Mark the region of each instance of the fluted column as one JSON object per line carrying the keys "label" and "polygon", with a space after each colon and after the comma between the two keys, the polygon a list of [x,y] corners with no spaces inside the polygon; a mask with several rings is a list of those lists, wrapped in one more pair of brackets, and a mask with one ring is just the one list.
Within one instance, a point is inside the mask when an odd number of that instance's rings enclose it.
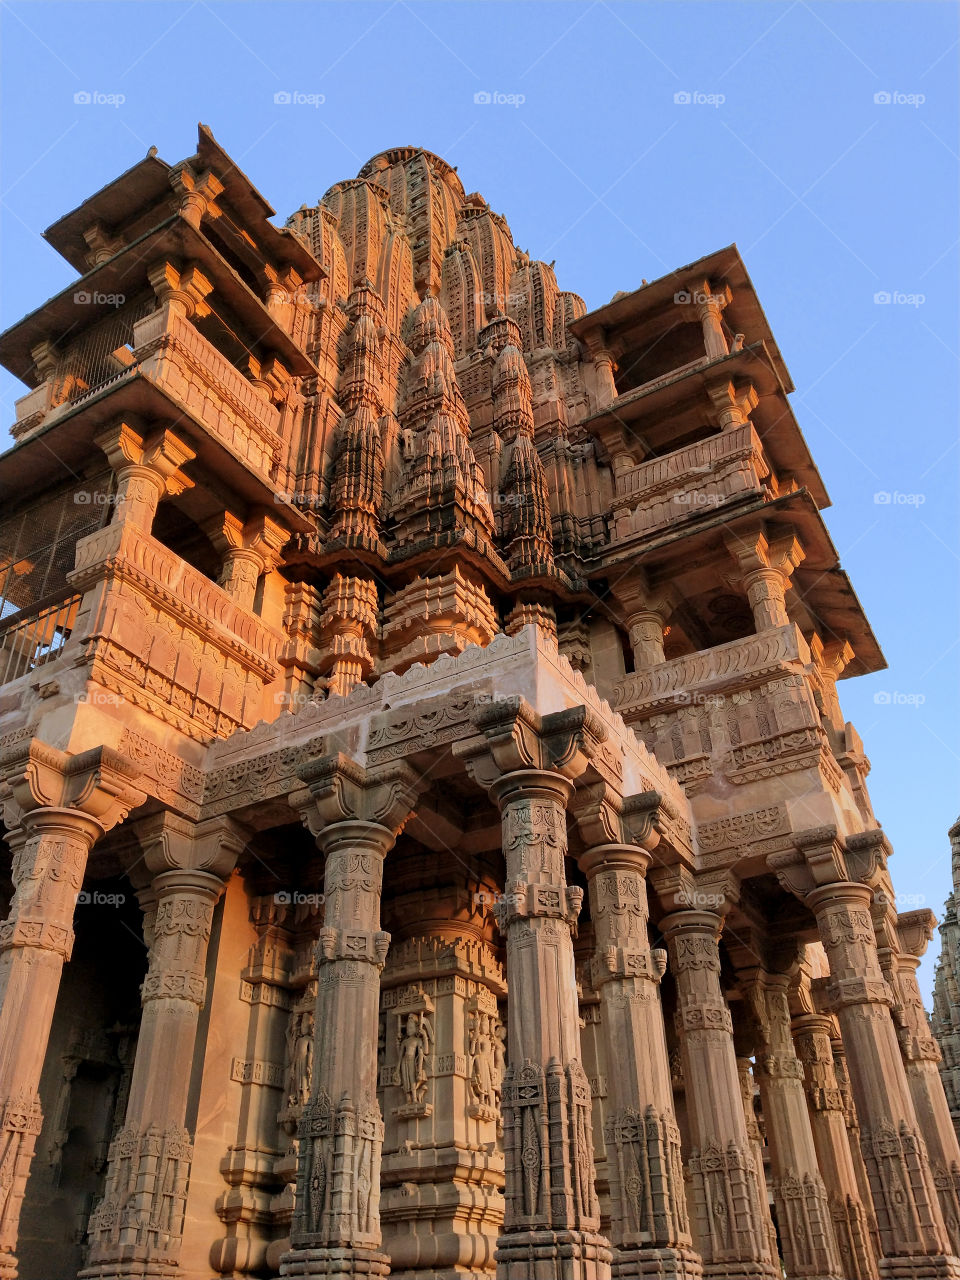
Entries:
{"label": "fluted column", "polygon": [[960,1276],[960,1261],[949,1254],[949,1245],[890,1010],[893,999],[880,967],[870,908],[873,896],[870,888],[861,882],[841,881],[817,887],[805,899],[813,910],[830,966],[829,998],[839,1020],[847,1056],[851,1086],[861,1128],[861,1144],[877,1218],[882,1254],[879,1264],[880,1277]]}
{"label": "fluted column", "polygon": [[596,948],[592,966],[592,984],[600,992],[602,1028],[606,1046],[609,1113],[605,1134],[612,1209],[611,1240],[615,1247],[612,1274],[622,1280],[653,1276],[669,1280],[702,1276],[702,1263],[692,1247],[683,1176],[680,1135],[674,1114],[671,1075],[658,985],[667,964],[664,951],[650,951],[646,876],[649,854],[634,844],[603,844],[589,849],[579,862],[587,877]]}
{"label": "fluted column", "polygon": [[75,810],[44,808],[24,817],[20,828],[5,836],[13,852],[12,876],[15,888],[8,918],[0,928],[0,1278],[17,1275],[16,1245],[20,1213],[42,1118],[38,1089],[64,963],[70,957],[73,943],[73,915],[90,848],[103,829],[89,817]]}
{"label": "fluted column", "polygon": [[734,1280],[758,1280],[780,1276],[779,1263],[771,1257],[766,1225],[767,1209],[747,1134],[736,1063],[731,1016],[721,989],[718,944],[722,919],[713,911],[685,910],[666,916],[659,924],[667,940],[678,996],[678,1022],[693,1150],[688,1165],[692,1193],[694,1241],[701,1253],[705,1276]]}
{"label": "fluted column", "polygon": [[876,1280],[877,1269],[871,1236],[869,1214],[862,1201],[845,1121],[843,1097],[836,1075],[831,1045],[832,1019],[824,1014],[802,1014],[793,1021],[792,1028],[797,1054],[804,1072],[804,1086],[819,1169],[824,1183],[846,1280]]}
{"label": "fluted column", "polygon": [[763,1006],[762,1041],[756,1071],[771,1161],[772,1185],[787,1278],[816,1277],[821,1280],[851,1280],[843,1272],[824,1184],[820,1171],[802,1081],[802,1067],[793,1046],[787,990],[789,977],[782,974],[765,974],[757,980],[756,1002]]}
{"label": "fluted column", "polygon": [[176,1275],[182,1237],[188,1181],[193,1149],[186,1119],[198,1024],[206,993],[205,967],[214,908],[225,886],[220,876],[189,868],[168,870],[154,876],[151,887],[156,906],[146,979],[141,987],[143,1012],[124,1124],[111,1144],[104,1196],[89,1222],[90,1252],[87,1266],[80,1274],[87,1280],[106,1280],[107,1276],[135,1280]]}
{"label": "fluted column", "polygon": [[909,1087],[920,1131],[926,1145],[929,1162],[952,1253],[960,1257],[960,1204],[957,1199],[960,1188],[960,1149],[939,1071],[940,1050],[932,1034],[917,980],[917,968],[935,925],[933,913],[928,910],[900,914],[897,929],[903,949],[892,959],[896,988],[896,1010],[899,1038]]}
{"label": "fluted column", "polygon": [[506,939],[508,1000],[508,1064],[503,1087],[504,1148],[506,1165],[506,1213],[497,1253],[500,1280],[595,1280],[609,1275],[610,1250],[599,1233],[599,1208],[594,1185],[590,1087],[581,1064],[579,1021],[571,929],[579,914],[582,890],[566,885],[566,806],[573,788],[560,774],[548,770],[526,769],[504,774],[490,787],[501,813],[506,883],[497,918]]}

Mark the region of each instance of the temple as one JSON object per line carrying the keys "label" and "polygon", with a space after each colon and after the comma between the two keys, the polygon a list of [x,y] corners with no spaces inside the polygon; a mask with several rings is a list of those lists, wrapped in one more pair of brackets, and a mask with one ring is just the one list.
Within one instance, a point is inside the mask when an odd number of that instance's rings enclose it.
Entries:
{"label": "temple", "polygon": [[[312,1277],[417,1280],[960,1280],[960,1149],[915,971],[936,923],[930,911],[898,912],[862,742],[840,709],[838,680],[880,669],[884,660],[821,519],[829,499],[790,407],[791,380],[736,246],[726,247],[591,310],[513,242],[508,224],[439,157],[414,147],[385,151],[277,228],[270,206],[202,125],[195,154],[173,165],[151,153],[44,232],[78,279],[0,336],[0,362],[26,384],[0,477],[0,1280],[193,1280]],[[952,969],[937,1009],[960,1046]],[[957,1049],[949,1094],[958,1115]]]}

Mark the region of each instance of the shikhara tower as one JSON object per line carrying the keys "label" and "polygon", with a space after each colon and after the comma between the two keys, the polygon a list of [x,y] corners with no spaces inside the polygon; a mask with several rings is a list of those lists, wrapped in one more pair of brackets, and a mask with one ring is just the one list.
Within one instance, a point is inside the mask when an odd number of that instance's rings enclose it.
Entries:
{"label": "shikhara tower", "polygon": [[4,807],[0,949],[0,1278],[108,1280],[396,1276],[408,1280],[677,1280],[800,1280],[960,1278],[960,1157],[914,972],[934,922],[929,912],[897,912],[861,740],[839,710],[837,679],[879,669],[883,659],[819,516],[828,499],[789,406],[790,379],[736,248],[725,248],[593,311],[513,243],[508,225],[438,157],[413,147],[384,152],[277,230],[271,208],[202,126],[196,154],[171,167],[153,152],[44,233],[82,277],[0,337],[0,361],[28,384],[0,471],[0,794]]}

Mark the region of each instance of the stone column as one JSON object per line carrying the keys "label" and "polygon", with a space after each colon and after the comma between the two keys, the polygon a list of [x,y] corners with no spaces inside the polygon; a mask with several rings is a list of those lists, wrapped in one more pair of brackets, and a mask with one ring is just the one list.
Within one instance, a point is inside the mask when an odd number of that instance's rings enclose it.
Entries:
{"label": "stone column", "polygon": [[891,1014],[892,997],[880,967],[870,908],[873,896],[870,888],[861,882],[841,881],[818,886],[805,897],[813,911],[830,965],[831,981],[827,994],[839,1020],[847,1057],[851,1086],[861,1128],[861,1143],[878,1223],[882,1254],[879,1266],[880,1276],[960,1276],[960,1261],[949,1254],[949,1244],[924,1143],[917,1120]]}
{"label": "stone column", "polygon": [[824,1183],[821,1176],[802,1081],[803,1070],[793,1045],[787,989],[790,981],[788,975],[766,973],[754,981],[753,999],[761,1014],[761,1045],[757,1057],[756,1071],[771,1161],[772,1185],[786,1273],[789,1278],[816,1277],[820,1280],[849,1280],[842,1268]]}
{"label": "stone column", "polygon": [[935,916],[925,909],[900,914],[895,928],[902,951],[891,957],[896,999],[895,1015],[907,1079],[920,1131],[925,1142],[930,1166],[952,1253],[960,1257],[960,1204],[957,1197],[960,1184],[960,1149],[939,1071],[940,1051],[932,1035],[917,979],[917,968],[935,927]]}
{"label": "stone column", "polygon": [[[765,1164],[765,1154],[766,1146],[763,1132],[757,1117],[755,1100],[759,1092],[756,1088],[752,1057],[738,1054],[736,1058],[746,1130],[750,1143],[750,1148],[757,1171],[757,1180],[765,1205],[767,1201],[767,1188]],[[767,1212],[765,1223],[769,1244],[770,1256],[774,1258],[779,1257],[779,1249],[775,1227],[771,1215]]]}
{"label": "stone column", "polygon": [[0,1278],[10,1280],[18,1274],[16,1251],[20,1214],[42,1118],[39,1085],[63,969],[72,952],[74,908],[82,885],[88,854],[95,841],[145,798],[131,783],[138,771],[116,753],[103,748],[72,757],[32,739],[21,757],[11,760],[7,779],[11,797],[5,808],[6,839],[12,849],[14,894],[6,921],[0,926]]}
{"label": "stone column", "polygon": [[753,525],[741,530],[729,531],[725,536],[725,544],[740,568],[742,585],[753,613],[757,633],[787,625],[789,620],[785,597],[793,572],[802,561],[805,553],[798,540],[790,533],[781,534],[772,541],[768,540],[765,529],[760,525]]}
{"label": "stone column", "polygon": [[73,914],[89,850],[102,831],[88,816],[71,810],[40,809],[24,820],[22,827],[6,836],[13,853],[14,896],[7,921],[0,928],[0,1277],[17,1275],[16,1245],[19,1217],[42,1117],[38,1088],[64,963],[70,956],[73,943]]}
{"label": "stone column", "polygon": [[667,941],[678,994],[677,1018],[693,1150],[688,1165],[692,1196],[694,1240],[703,1258],[705,1276],[733,1280],[772,1280],[780,1275],[779,1262],[770,1255],[765,1196],[759,1182],[745,1122],[733,1038],[732,1019],[721,989],[718,944],[722,919],[713,911],[685,910],[666,916],[659,924]]}
{"label": "stone column", "polygon": [[560,773],[539,769],[524,769],[502,775],[490,789],[501,813],[507,886],[498,910],[499,927],[506,937],[508,1000],[508,1065],[503,1084],[504,1146],[507,1179],[504,1230],[497,1247],[498,1274],[505,1280],[597,1280],[609,1275],[610,1250],[599,1233],[599,1209],[594,1184],[590,1087],[580,1062],[579,1021],[571,930],[579,913],[582,891],[565,883],[566,807],[573,787]]}
{"label": "stone column", "polygon": [[705,281],[694,292],[696,311],[702,326],[706,355],[712,359],[722,358],[730,353],[723,327],[722,312],[733,296],[728,286],[723,286],[714,293],[710,288],[709,282]]}
{"label": "stone column", "polygon": [[317,944],[318,975],[311,1097],[300,1123],[296,1202],[290,1251],[281,1258],[280,1276],[387,1276],[390,1262],[382,1252],[379,1210],[383,1124],[377,1100],[379,1000],[380,976],[391,937],[380,928],[383,861],[412,806],[416,792],[413,774],[397,767],[381,786],[347,756],[325,756],[300,768],[308,789],[295,800],[325,857],[324,922]]}
{"label": "stone column", "polygon": [[846,1280],[877,1280],[877,1267],[872,1243],[869,1216],[861,1198],[856,1169],[847,1134],[843,1098],[836,1075],[831,1044],[833,1021],[828,1015],[808,1013],[793,1019],[792,1030],[796,1050],[804,1072],[804,1085],[818,1165],[824,1183]]}
{"label": "stone column", "polygon": [[606,1046],[609,1114],[605,1132],[611,1201],[611,1240],[615,1247],[612,1275],[625,1280],[653,1275],[668,1280],[702,1276],[701,1261],[693,1249],[687,1212],[679,1131],[674,1114],[670,1068],[658,986],[667,962],[665,953],[649,946],[646,871],[650,855],[635,844],[601,844],[588,849],[579,862],[587,877],[596,948],[591,968],[593,987],[600,992],[602,1029]]}
{"label": "stone column", "polygon": [[117,494],[111,523],[128,525],[146,534],[150,533],[159,502],[165,497],[181,493],[193,483],[181,472],[181,467],[193,459],[195,454],[185,443],[168,430],[155,431],[145,437],[129,421],[118,421],[95,438],[94,442],[105,454],[117,477]]}
{"label": "stone column", "polygon": [[[153,917],[147,974],[141,989],[143,1012],[124,1123],[111,1144],[104,1195],[89,1222],[90,1252],[83,1280],[105,1280],[109,1277],[137,1280],[177,1274],[193,1148],[186,1121],[199,1018],[206,995],[206,961],[214,909],[224,887],[224,878],[243,845],[224,822],[205,832],[169,814],[141,825],[147,865],[155,871],[148,896]],[[214,865],[221,874],[199,868]],[[211,842],[205,851],[204,836]]]}

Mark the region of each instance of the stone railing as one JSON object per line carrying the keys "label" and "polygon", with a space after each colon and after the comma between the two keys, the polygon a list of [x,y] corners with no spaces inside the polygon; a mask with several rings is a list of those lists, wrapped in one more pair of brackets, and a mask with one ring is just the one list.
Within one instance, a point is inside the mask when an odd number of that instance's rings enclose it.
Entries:
{"label": "stone railing", "polygon": [[280,459],[279,412],[262,393],[219,352],[188,320],[179,316],[165,317],[161,310],[139,321],[134,329],[134,353],[142,375],[159,386],[199,421],[233,453],[267,477]]}
{"label": "stone railing", "polygon": [[642,672],[630,674],[618,683],[615,698],[615,709],[629,721],[668,708],[706,701],[732,687],[758,682],[785,671],[795,671],[811,662],[809,647],[797,627],[793,623],[665,662]]}
{"label": "stone railing", "polygon": [[263,688],[280,675],[279,656],[285,638],[239,605],[221,588],[152,537],[122,523],[111,524],[77,542],[75,569],[68,576],[74,589],[85,593],[76,626],[92,676],[102,685],[198,739],[226,736],[261,720]]}
{"label": "stone railing", "polygon": [[637,466],[618,475],[613,510],[613,535],[618,540],[635,537],[669,525],[683,516],[716,508],[732,500],[765,492],[771,472],[757,434],[750,424],[745,424]]}

